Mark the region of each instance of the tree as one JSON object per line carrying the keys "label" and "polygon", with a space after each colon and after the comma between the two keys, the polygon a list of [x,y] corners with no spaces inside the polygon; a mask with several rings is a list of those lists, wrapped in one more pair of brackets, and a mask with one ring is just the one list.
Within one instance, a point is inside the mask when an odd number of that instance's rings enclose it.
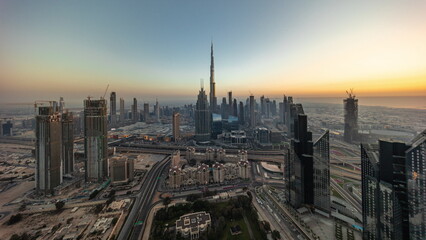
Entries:
{"label": "tree", "polygon": [[164,198],[163,201],[163,205],[167,208],[169,204],[170,204],[172,200],[170,200],[172,199],[168,196]]}
{"label": "tree", "polygon": [[186,197],[186,201],[191,202],[193,202],[200,198],[202,196],[199,194],[191,194]]}
{"label": "tree", "polygon": [[95,206],[94,210],[95,214],[99,214],[102,210],[103,209],[103,205],[101,204],[99,204]]}
{"label": "tree", "polygon": [[55,204],[56,210],[59,211],[64,207],[65,203],[62,201],[57,201]]}
{"label": "tree", "polygon": [[263,223],[263,227],[266,232],[267,232],[271,231],[270,223],[266,221],[261,222]]}
{"label": "tree", "polygon": [[192,160],[189,160],[188,164],[191,166],[195,166],[196,164],[196,160],[194,159],[190,159]]}
{"label": "tree", "polygon": [[281,239],[281,235],[280,234],[277,230],[273,230],[272,233],[272,238],[275,240]]}
{"label": "tree", "polygon": [[91,194],[90,193],[89,200],[90,200],[96,197],[99,192],[96,188]]}
{"label": "tree", "polygon": [[113,188],[109,193],[108,197],[110,198],[115,195],[116,192]]}

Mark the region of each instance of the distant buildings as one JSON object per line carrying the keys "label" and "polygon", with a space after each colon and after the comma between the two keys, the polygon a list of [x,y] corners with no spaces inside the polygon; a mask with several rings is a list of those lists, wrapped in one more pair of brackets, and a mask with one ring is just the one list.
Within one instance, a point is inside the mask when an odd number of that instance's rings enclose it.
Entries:
{"label": "distant buildings", "polygon": [[40,194],[52,194],[55,187],[61,184],[62,180],[61,167],[61,143],[62,139],[61,116],[57,109],[51,105],[51,106],[38,108],[38,114],[36,118],[36,167],[35,176],[36,192]]}
{"label": "distant buildings", "polygon": [[85,177],[87,182],[101,182],[107,175],[107,103],[105,99],[93,100],[89,98],[84,101],[84,135],[85,145],[86,167]]}
{"label": "distant buildings", "polygon": [[13,123],[10,121],[5,122],[7,123],[0,124],[1,126],[1,135],[4,136],[13,136]]}
{"label": "distant buildings", "polygon": [[261,144],[269,144],[272,142],[270,141],[271,135],[271,131],[264,127],[258,127],[260,128],[256,128],[254,133],[255,137],[255,141],[256,141]]}
{"label": "distant buildings", "polygon": [[159,104],[157,99],[156,102],[156,103],[154,107],[155,119],[156,122],[160,122],[160,109]]}
{"label": "distant buildings", "polygon": [[229,91],[228,94],[228,98],[227,113],[228,116],[233,115],[233,102],[232,91]]}
{"label": "distant buildings", "polygon": [[240,101],[239,103],[239,107],[238,118],[241,125],[244,125],[245,123],[245,115],[244,106],[243,102]]}
{"label": "distant buildings", "polygon": [[412,143],[408,145],[401,142],[379,140],[379,145],[361,144],[362,188],[362,209],[364,229],[363,234],[364,239],[426,239],[426,226],[425,221],[426,217],[425,200],[424,173],[426,137],[426,130],[414,139]]}
{"label": "distant buildings", "polygon": [[116,107],[116,92],[111,92],[110,97],[110,120],[111,126],[116,126],[117,122]]}
{"label": "distant buildings", "polygon": [[201,236],[199,235],[203,232],[206,232],[209,226],[211,226],[211,218],[209,213],[203,212],[194,212],[196,213],[192,213],[186,214],[180,217],[176,222],[176,232],[181,234],[182,236],[186,238],[190,238],[192,240],[197,239]]}
{"label": "distant buildings", "polygon": [[348,94],[348,98],[344,99],[344,139],[345,141],[350,143],[357,140],[358,138],[358,101],[353,94],[352,89]]}
{"label": "distant buildings", "polygon": [[252,94],[249,99],[249,108],[250,116],[249,114],[250,120],[250,128],[254,128],[256,125],[255,107],[255,102],[254,97]]}
{"label": "distant buildings", "polygon": [[120,98],[120,122],[123,124],[125,121],[125,102],[123,98]]}
{"label": "distant buildings", "polygon": [[174,112],[172,116],[172,130],[174,141],[176,142],[180,140],[180,113],[176,112]]}
{"label": "distant buildings", "polygon": [[209,105],[206,94],[203,88],[199,91],[199,92],[195,110],[195,137],[196,141],[201,142],[208,141],[210,140],[211,132],[211,126],[210,122],[211,118],[210,114]]}
{"label": "distant buildings", "polygon": [[149,120],[149,103],[144,103],[144,112],[143,110],[144,122],[146,122],[146,124]]}
{"label": "distant buildings", "polygon": [[131,107],[132,111],[130,112],[132,112],[132,116],[133,122],[138,122],[139,120],[139,114],[137,108],[137,99],[135,98],[133,98],[133,103]]}

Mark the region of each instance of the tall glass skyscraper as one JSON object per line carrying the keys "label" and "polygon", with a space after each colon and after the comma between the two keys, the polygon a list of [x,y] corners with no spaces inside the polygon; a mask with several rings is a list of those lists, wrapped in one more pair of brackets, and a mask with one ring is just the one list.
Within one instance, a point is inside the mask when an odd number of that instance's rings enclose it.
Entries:
{"label": "tall glass skyscraper", "polygon": [[320,136],[318,140],[313,144],[314,150],[313,149],[314,157],[314,206],[320,210],[330,213],[331,209],[330,202],[330,159],[329,136],[329,131],[327,130],[324,134]]}
{"label": "tall glass skyscraper", "polygon": [[202,142],[204,141],[208,141],[210,140],[211,132],[211,117],[208,100],[207,101],[207,96],[205,91],[202,87],[199,92],[195,110],[195,135],[196,141]]}
{"label": "tall glass skyscraper", "polygon": [[409,217],[409,229],[410,239],[426,239],[426,162],[426,130],[425,130],[413,140],[410,148],[406,152],[406,169],[407,181],[408,195]]}
{"label": "tall glass skyscraper", "polygon": [[111,92],[110,97],[110,120],[111,126],[116,126],[117,121],[116,108],[116,92]]}
{"label": "tall glass skyscraper", "polygon": [[406,164],[406,160],[405,153],[409,146],[400,142],[379,140],[379,146],[361,145],[362,189],[362,203],[364,231],[363,234],[363,239],[409,239],[408,204]]}

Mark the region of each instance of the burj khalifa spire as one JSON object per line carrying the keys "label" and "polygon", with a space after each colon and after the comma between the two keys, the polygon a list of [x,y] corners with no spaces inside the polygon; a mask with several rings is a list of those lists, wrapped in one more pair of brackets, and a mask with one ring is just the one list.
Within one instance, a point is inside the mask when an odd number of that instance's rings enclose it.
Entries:
{"label": "burj khalifa spire", "polygon": [[213,47],[213,43],[211,43],[211,56],[210,75],[210,92],[209,96],[210,106],[210,110],[212,113],[217,112],[217,100],[215,90],[214,71],[214,62]]}

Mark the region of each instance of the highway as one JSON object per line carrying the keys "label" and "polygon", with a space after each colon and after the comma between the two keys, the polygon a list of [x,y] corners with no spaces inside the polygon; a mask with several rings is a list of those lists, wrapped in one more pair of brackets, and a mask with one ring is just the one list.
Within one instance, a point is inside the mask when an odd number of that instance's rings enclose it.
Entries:
{"label": "highway", "polygon": [[[116,147],[116,152],[136,152],[140,153],[159,154],[163,154],[167,155],[172,154],[175,150],[165,148],[161,148],[153,147],[158,145],[150,145],[144,146],[147,144],[141,145],[134,145],[128,146],[127,144],[123,144]],[[270,150],[271,154],[267,153],[269,151],[248,151],[248,160],[255,161],[271,162],[275,163],[279,163],[281,164],[284,160],[284,154],[280,151],[271,151]],[[234,154],[227,150],[226,154]],[[181,155],[183,155],[186,150],[182,150]],[[235,150],[235,154],[237,153]]]}
{"label": "highway", "polygon": [[143,234],[144,229],[146,220],[148,215],[151,204],[152,199],[156,191],[158,185],[160,181],[160,177],[163,172],[170,162],[170,155],[163,160],[155,164],[145,177],[140,191],[137,196],[134,204],[118,237],[119,240],[124,240],[131,239],[133,240],[140,239]]}
{"label": "highway", "polygon": [[360,203],[348,193],[338,184],[337,184],[333,178],[330,178],[331,187],[337,191],[344,199],[345,200],[349,203],[361,214],[362,212],[362,207]]}

